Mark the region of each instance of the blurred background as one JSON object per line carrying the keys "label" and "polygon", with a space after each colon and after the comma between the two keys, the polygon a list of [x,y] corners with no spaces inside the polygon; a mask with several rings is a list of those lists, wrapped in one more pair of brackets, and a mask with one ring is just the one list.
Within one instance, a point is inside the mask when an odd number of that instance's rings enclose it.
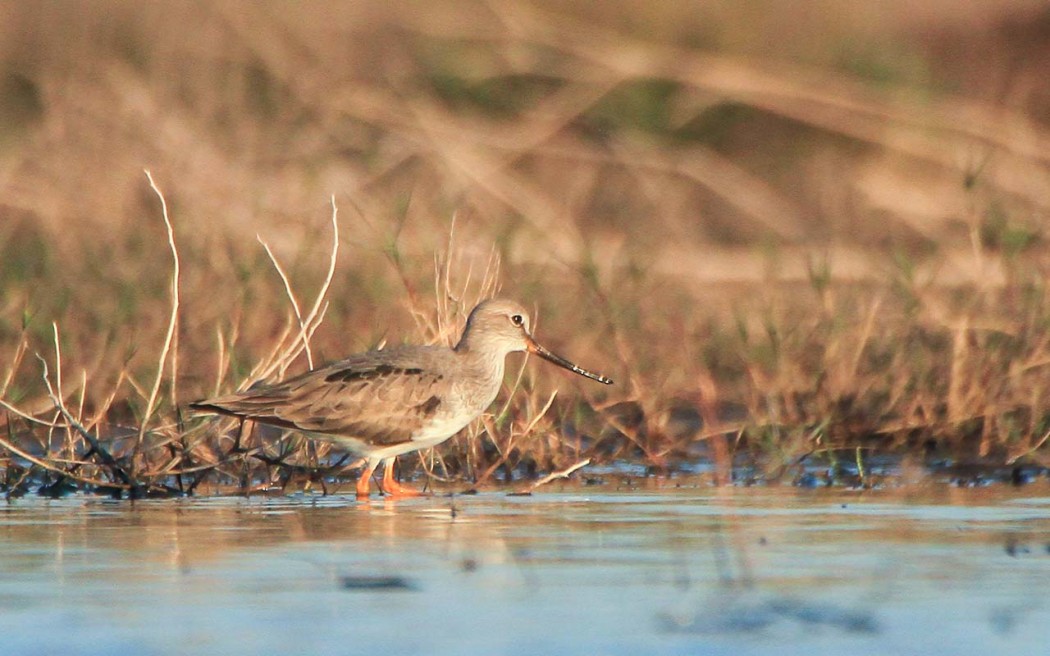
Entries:
{"label": "blurred background", "polygon": [[529,385],[575,389],[634,443],[698,428],[691,416],[769,426],[825,426],[822,439],[974,440],[976,452],[1028,453],[1047,427],[1046,225],[1050,194],[1050,9],[1043,0],[903,0],[520,2],[98,2],[0,3],[0,362],[13,362],[2,392],[11,400],[46,409],[33,352],[52,353],[52,321],[59,325],[70,396],[83,389],[90,408],[124,375],[133,390],[148,386],[168,321],[171,262],[159,205],[142,171],[149,168],[167,198],[182,262],[178,381],[170,405],[237,385],[289,322],[290,305],[257,235],[270,245],[298,293],[311,300],[329,267],[331,196],[340,210],[341,250],[325,322],[313,339],[320,358],[331,359],[390,340],[435,339],[415,315],[436,308],[435,265],[448,263],[453,286],[471,286],[498,254],[503,292],[538,308],[541,342],[623,382],[607,392],[545,369]]}

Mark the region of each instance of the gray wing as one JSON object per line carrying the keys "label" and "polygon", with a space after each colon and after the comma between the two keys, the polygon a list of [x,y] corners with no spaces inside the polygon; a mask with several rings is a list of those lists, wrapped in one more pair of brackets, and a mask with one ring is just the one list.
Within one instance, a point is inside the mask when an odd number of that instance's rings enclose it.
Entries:
{"label": "gray wing", "polygon": [[445,376],[424,365],[421,348],[400,352],[373,352],[352,357],[273,385],[262,386],[240,393],[192,403],[193,408],[240,417],[285,428],[328,434],[355,437],[377,445],[391,445],[406,442],[439,410],[448,388]]}

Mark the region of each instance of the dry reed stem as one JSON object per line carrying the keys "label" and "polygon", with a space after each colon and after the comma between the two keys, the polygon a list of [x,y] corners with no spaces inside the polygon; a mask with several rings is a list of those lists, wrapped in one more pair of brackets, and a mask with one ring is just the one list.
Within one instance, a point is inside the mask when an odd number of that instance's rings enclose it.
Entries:
{"label": "dry reed stem", "polygon": [[288,320],[285,324],[280,335],[274,341],[268,353],[258,361],[249,374],[239,385],[237,389],[242,391],[259,381],[266,379],[275,369],[282,353],[286,352],[285,342],[294,329],[292,321]]}
{"label": "dry reed stem", "polygon": [[171,293],[172,297],[170,318],[158,361],[157,374],[149,394],[136,441],[132,454],[132,462],[140,451],[155,407],[169,353],[172,353],[171,383],[173,398],[175,398],[177,381],[177,363],[174,358],[173,345],[177,339],[178,316],[180,300],[179,296],[180,266],[178,251],[176,246],[173,226],[170,220],[165,197],[156,184],[149,170],[145,170],[145,174],[153,191],[160,200],[163,218],[167,233],[168,244],[173,258]]}
{"label": "dry reed stem", "polygon": [[[61,350],[58,326],[56,322],[52,322],[52,327],[53,341],[55,352],[55,384],[57,391],[57,396],[61,401],[59,409],[63,415],[68,414],[65,408],[65,393],[62,386],[62,354]],[[64,441],[71,457],[74,449],[74,439],[72,431],[64,430]],[[51,437],[52,433],[49,432],[48,444],[51,444]],[[47,377],[46,362],[45,364],[44,376]],[[53,402],[55,397],[53,392],[52,397]]]}
{"label": "dry reed stem", "polygon": [[[294,311],[295,317],[300,327],[301,333],[305,333],[306,327],[299,306],[299,304],[292,290],[290,282],[284,270],[276,258],[268,244],[264,241],[260,235],[256,235],[257,240],[263,247],[271,262],[278,273],[284,285],[285,291]],[[313,370],[314,366],[311,347],[308,340],[304,340],[304,346],[309,369]]]}
{"label": "dry reed stem", "polygon": [[51,429],[63,427],[57,423],[42,419],[22,410],[0,398],[0,407],[2,407],[8,412],[17,416],[25,421],[47,427]]}
{"label": "dry reed stem", "polygon": [[865,349],[870,343],[876,320],[883,302],[883,297],[880,293],[872,301],[867,315],[863,325],[862,332],[860,337],[848,370],[849,377],[854,378],[857,376]]}
{"label": "dry reed stem", "polygon": [[1038,441],[1027,449],[1017,454],[1011,456],[1006,459],[1006,465],[1012,465],[1016,463],[1020,460],[1031,456],[1037,452],[1040,448],[1050,440],[1050,431],[1046,431]]}
{"label": "dry reed stem", "polygon": [[[62,355],[57,322],[52,322],[53,338],[53,343],[55,351],[55,386],[57,390],[57,394],[60,399],[65,399],[64,395],[62,381]],[[46,375],[46,362],[45,364],[45,377]]]}
{"label": "dry reed stem", "polygon": [[309,348],[309,341],[314,333],[321,323],[328,307],[325,299],[333,279],[338,258],[339,242],[338,210],[334,195],[330,197],[332,211],[331,215],[332,231],[332,248],[329,260],[329,267],[324,281],[316,296],[310,311],[304,319],[300,320],[300,329],[291,343],[282,351],[278,353],[273,363],[259,374],[259,378],[266,378],[276,370],[282,378],[287,369],[303,350]]}
{"label": "dry reed stem", "polygon": [[3,381],[0,385],[0,399],[2,399],[6,394],[12,381],[13,381],[17,371],[21,364],[25,355],[28,351],[29,343],[24,327],[23,330],[11,360],[9,364]]}
{"label": "dry reed stem", "polygon": [[535,482],[527,489],[533,491],[557,479],[567,478],[575,472],[590,464],[591,458],[586,458],[566,468],[549,474]]}
{"label": "dry reed stem", "polygon": [[216,359],[217,361],[215,379],[215,384],[212,392],[212,396],[218,396],[222,383],[226,376],[230,361],[226,351],[226,342],[221,328],[216,325],[216,336],[218,347]]}

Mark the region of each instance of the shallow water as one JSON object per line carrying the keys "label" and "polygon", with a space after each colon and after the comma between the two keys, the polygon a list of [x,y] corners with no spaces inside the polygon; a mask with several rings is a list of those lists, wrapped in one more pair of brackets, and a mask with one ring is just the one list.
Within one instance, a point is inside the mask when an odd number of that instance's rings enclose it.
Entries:
{"label": "shallow water", "polygon": [[359,503],[347,497],[210,498],[127,503],[79,497],[53,501],[25,498],[0,507],[0,654],[178,654],[340,653],[639,654],[1001,653],[1041,651],[1050,637],[1050,485],[1042,483],[1015,490],[1004,486],[976,489],[930,486],[907,490],[851,491],[786,488],[677,489],[618,492],[555,486],[523,498],[500,493]]}

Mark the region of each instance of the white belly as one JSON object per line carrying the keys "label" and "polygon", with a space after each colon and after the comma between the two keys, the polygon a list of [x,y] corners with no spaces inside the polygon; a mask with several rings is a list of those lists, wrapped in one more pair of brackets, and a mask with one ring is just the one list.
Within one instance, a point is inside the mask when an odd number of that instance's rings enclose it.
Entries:
{"label": "white belly", "polygon": [[311,437],[337,443],[356,454],[373,459],[380,459],[393,457],[419,450],[430,448],[447,440],[468,425],[473,418],[469,417],[465,419],[459,418],[438,419],[438,421],[429,424],[412,436],[410,441],[392,445],[372,445],[360,439],[350,436],[339,436],[328,434],[309,433]]}

